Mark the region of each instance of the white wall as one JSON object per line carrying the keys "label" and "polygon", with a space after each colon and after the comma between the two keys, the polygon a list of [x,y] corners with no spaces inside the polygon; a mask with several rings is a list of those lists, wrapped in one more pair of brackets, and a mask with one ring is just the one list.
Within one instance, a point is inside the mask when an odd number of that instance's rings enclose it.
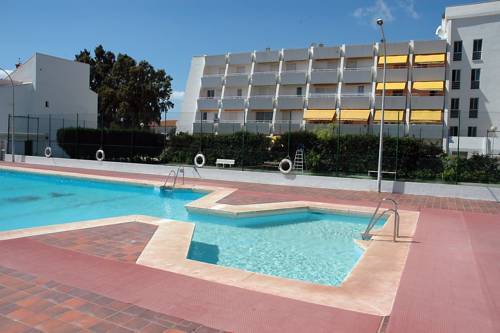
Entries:
{"label": "white wall", "polygon": [[193,129],[193,125],[197,108],[197,101],[200,91],[201,83],[201,79],[204,67],[204,63],[205,61],[203,56],[198,56],[192,58],[188,79],[186,85],[185,92],[180,115],[178,122],[178,131],[192,133]]}

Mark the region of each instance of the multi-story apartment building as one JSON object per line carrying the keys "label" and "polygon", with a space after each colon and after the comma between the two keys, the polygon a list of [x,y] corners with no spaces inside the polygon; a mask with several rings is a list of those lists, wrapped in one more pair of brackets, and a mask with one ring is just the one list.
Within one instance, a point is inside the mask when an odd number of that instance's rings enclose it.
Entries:
{"label": "multi-story apartment building", "polygon": [[341,133],[377,133],[381,116],[382,70],[385,56],[386,64],[385,131],[387,135],[413,136],[441,142],[446,150],[456,150],[460,139],[460,151],[485,153],[500,149],[500,143],[494,148],[495,127],[500,124],[500,91],[495,80],[499,77],[500,57],[500,2],[446,8],[438,40],[387,43],[385,55],[382,44],[325,46],[321,44],[299,49],[271,50],[193,57],[178,127],[179,131],[194,132],[231,133],[245,128],[251,132],[279,135],[289,131],[308,130],[334,123]]}

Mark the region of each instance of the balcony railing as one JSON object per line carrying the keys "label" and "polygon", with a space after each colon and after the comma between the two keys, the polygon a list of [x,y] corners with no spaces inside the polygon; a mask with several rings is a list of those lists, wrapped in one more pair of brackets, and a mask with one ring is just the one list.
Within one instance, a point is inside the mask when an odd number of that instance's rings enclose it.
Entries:
{"label": "balcony railing", "polygon": [[469,112],[469,118],[477,118],[478,116],[478,109],[470,109]]}
{"label": "balcony railing", "polygon": [[454,52],[453,55],[453,61],[461,61],[462,59],[462,52]]}
{"label": "balcony railing", "polygon": [[475,81],[471,81],[471,89],[479,89],[480,83],[480,81],[478,80],[473,80]]}
{"label": "balcony railing", "polygon": [[337,68],[312,68],[312,71],[315,72],[334,72],[339,70],[338,66]]}
{"label": "balcony railing", "polygon": [[347,67],[344,68],[344,71],[362,71],[373,70],[374,67],[372,66],[368,66],[370,67],[357,67],[353,68]]}
{"label": "balcony railing", "polygon": [[337,97],[337,93],[310,93],[309,96],[311,98],[335,98]]}
{"label": "balcony railing", "polygon": [[203,77],[222,77],[225,75],[223,74],[203,74]]}
{"label": "balcony railing", "polygon": [[371,93],[356,93],[352,92],[354,93],[341,93],[341,96],[346,97],[371,97]]}
{"label": "balcony railing", "polygon": [[480,60],[482,57],[482,51],[473,51],[472,58],[472,60]]}
{"label": "balcony railing", "polygon": [[460,89],[460,81],[452,81],[451,87],[453,90]]}
{"label": "balcony railing", "polygon": [[202,96],[197,99],[202,100],[213,100],[218,99],[221,97],[219,96],[214,96],[208,97],[206,96]]}

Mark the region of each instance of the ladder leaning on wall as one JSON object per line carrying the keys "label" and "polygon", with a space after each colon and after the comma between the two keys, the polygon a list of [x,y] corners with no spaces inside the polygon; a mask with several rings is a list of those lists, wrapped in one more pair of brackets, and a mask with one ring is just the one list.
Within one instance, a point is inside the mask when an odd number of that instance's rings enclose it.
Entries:
{"label": "ladder leaning on wall", "polygon": [[296,150],[296,151],[293,163],[293,170],[296,170],[301,172],[302,174],[304,170],[304,150],[301,148],[300,148]]}

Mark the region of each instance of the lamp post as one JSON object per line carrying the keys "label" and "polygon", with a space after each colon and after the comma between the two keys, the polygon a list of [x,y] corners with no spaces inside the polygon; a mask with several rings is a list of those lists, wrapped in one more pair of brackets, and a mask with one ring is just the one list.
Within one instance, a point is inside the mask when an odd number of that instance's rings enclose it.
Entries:
{"label": "lamp post", "polygon": [[383,77],[383,83],[381,107],[381,118],[380,122],[379,143],[378,165],[377,174],[377,190],[380,194],[381,191],[382,173],[382,167],[383,145],[383,137],[384,115],[385,92],[386,82],[386,69],[387,59],[386,44],[386,40],[383,27],[383,20],[379,18],[376,22],[380,27],[381,30],[382,40],[384,51]]}
{"label": "lamp post", "polygon": [[12,162],[15,163],[15,144],[14,140],[15,134],[15,95],[14,80],[13,82],[12,78],[8,72],[4,69],[0,67],[1,72],[2,71],[6,74],[10,81],[12,88],[12,131],[11,150]]}

